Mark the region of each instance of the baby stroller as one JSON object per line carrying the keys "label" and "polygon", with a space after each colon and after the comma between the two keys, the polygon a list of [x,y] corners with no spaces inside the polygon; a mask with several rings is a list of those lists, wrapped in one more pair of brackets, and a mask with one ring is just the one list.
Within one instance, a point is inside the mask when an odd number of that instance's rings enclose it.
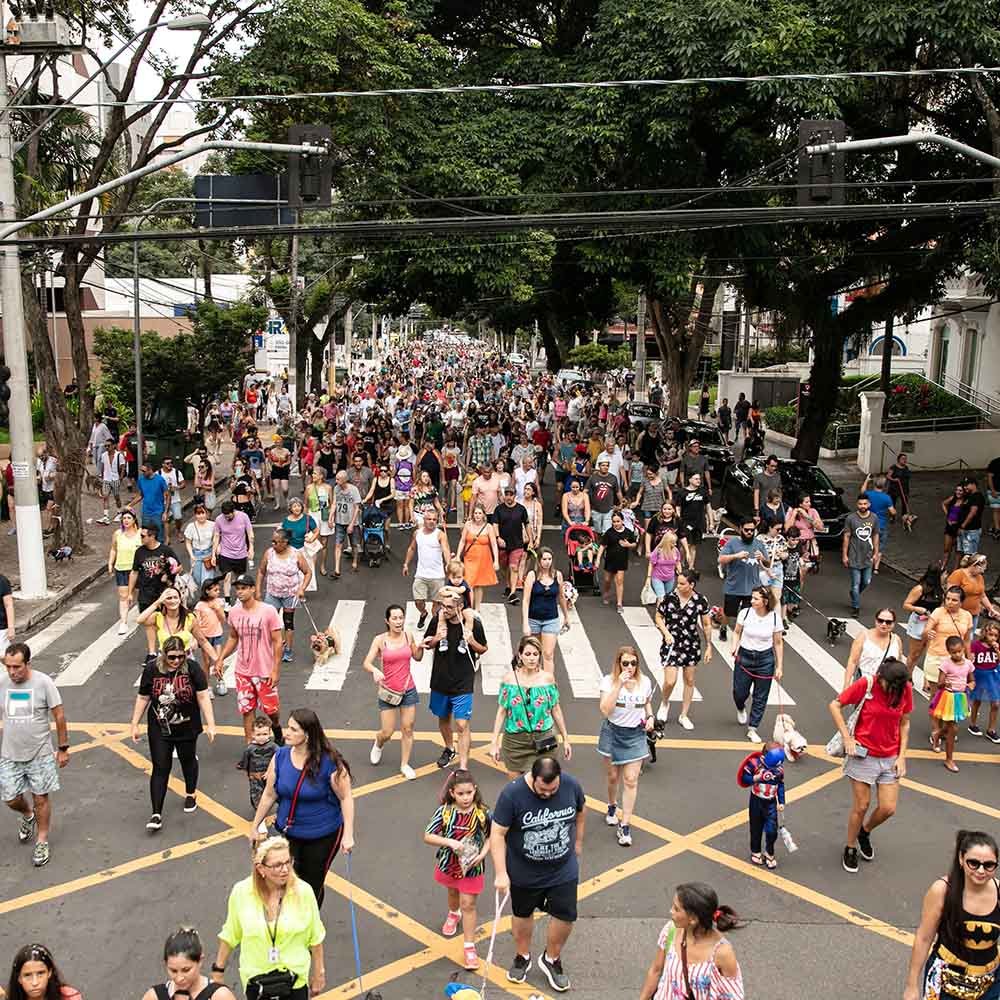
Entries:
{"label": "baby stroller", "polygon": [[597,542],[597,537],[594,531],[588,524],[572,524],[565,530],[564,541],[569,562],[569,570],[572,581],[579,592],[588,587],[596,595],[600,595],[600,587],[595,566],[582,566],[578,564],[577,555],[579,549],[583,546],[592,545]]}
{"label": "baby stroller", "polygon": [[387,552],[386,543],[386,532],[385,525],[389,515],[379,507],[371,506],[364,510],[362,516],[362,554],[371,569],[380,565]]}

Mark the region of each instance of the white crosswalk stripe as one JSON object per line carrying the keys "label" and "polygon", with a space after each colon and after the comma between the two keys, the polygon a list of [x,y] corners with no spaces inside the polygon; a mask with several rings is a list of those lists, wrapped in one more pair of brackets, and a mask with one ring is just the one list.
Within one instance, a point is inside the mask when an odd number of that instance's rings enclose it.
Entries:
{"label": "white crosswalk stripe", "polygon": [[[772,681],[769,691],[767,705],[795,706],[796,702],[791,697],[783,686],[776,682]],[[713,631],[712,643],[732,672],[735,668],[734,660],[729,651],[729,644],[728,640],[724,642],[720,641],[717,632]]]}
{"label": "white crosswalk stripe", "polygon": [[833,690],[839,693],[842,689],[844,666],[829,652],[797,625],[791,624],[785,637],[785,643],[793,649]]}
{"label": "white crosswalk stripe", "polygon": [[321,690],[338,691],[342,690],[350,666],[362,620],[366,602],[362,600],[339,600],[330,622],[331,626],[337,630],[341,641],[341,650],[322,664],[315,664],[311,673],[305,684],[306,690]]}
{"label": "white crosswalk stripe", "polygon": [[573,696],[577,698],[598,698],[600,694],[599,686],[603,675],[600,665],[584,629],[577,610],[572,608],[569,615],[570,629],[559,636],[558,645],[569,680]]}
{"label": "white crosswalk stripe", "polygon": [[69,663],[65,670],[58,674],[55,679],[59,687],[83,686],[103,665],[112,653],[131,638],[138,628],[135,621],[137,614],[136,608],[129,613],[127,632],[123,635],[118,634],[119,623],[116,621]]}
{"label": "white crosswalk stripe", "polygon": [[490,696],[496,696],[499,692],[499,686],[505,674],[510,668],[513,655],[513,644],[505,603],[483,603],[479,609],[488,642],[488,649],[480,659],[480,671],[483,693]]}
{"label": "white crosswalk stripe", "polygon": [[[914,693],[919,695],[929,701],[929,696],[924,690],[924,672],[920,666],[915,666],[912,676],[913,689]],[[846,631],[852,640],[865,631],[867,627],[862,623],[853,619],[846,620]]]}
{"label": "white crosswalk stripe", "polygon": [[[647,671],[653,680],[655,687],[662,687],[663,671],[660,665],[660,654],[661,636],[645,607],[625,607],[623,615],[623,620],[631,635],[646,665]],[[683,683],[677,683],[670,695],[669,701],[681,702],[683,698]],[[701,693],[695,688],[693,699],[697,703],[703,700]]]}
{"label": "white crosswalk stripe", "polygon": [[[411,660],[411,673],[418,693],[428,693],[430,689],[430,679],[433,654],[429,651],[425,651],[421,661]],[[419,611],[414,601],[409,601],[406,606],[405,627],[414,637],[418,641],[422,641],[427,622],[423,629],[418,628]]]}
{"label": "white crosswalk stripe", "polygon": [[33,657],[37,657],[52,643],[70,631],[92,614],[100,610],[102,605],[98,603],[81,603],[62,615],[44,629],[33,636],[27,641]]}

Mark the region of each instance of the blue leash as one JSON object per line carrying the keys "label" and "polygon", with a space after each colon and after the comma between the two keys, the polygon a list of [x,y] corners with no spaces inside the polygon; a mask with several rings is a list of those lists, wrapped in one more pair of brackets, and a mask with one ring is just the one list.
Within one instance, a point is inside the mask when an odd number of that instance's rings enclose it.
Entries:
{"label": "blue leash", "polygon": [[357,978],[359,985],[359,995],[363,994],[362,973],[356,915],[353,894],[353,882],[351,874],[351,853],[347,853],[346,858],[346,872],[349,885],[349,903],[353,948]]}

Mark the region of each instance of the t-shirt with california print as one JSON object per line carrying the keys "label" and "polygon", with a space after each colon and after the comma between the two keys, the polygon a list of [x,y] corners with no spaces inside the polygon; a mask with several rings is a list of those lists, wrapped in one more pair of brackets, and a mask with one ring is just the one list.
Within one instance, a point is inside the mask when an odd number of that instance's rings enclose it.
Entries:
{"label": "t-shirt with california print", "polygon": [[576,817],[585,807],[584,793],[578,780],[563,771],[557,791],[551,798],[543,799],[536,795],[522,777],[511,782],[502,791],[496,803],[493,815],[495,822],[508,829],[506,840],[506,865],[512,885],[521,888],[536,888],[551,887],[578,880],[579,866],[575,851]]}

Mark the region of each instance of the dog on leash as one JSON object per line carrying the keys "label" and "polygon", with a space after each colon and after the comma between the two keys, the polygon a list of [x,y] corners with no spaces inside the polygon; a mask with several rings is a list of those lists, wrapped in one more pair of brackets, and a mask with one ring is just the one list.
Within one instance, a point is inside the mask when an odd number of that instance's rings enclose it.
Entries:
{"label": "dog on leash", "polygon": [[904,530],[908,532],[912,532],[915,524],[918,519],[918,515],[907,513],[902,516],[901,520]]}
{"label": "dog on leash", "polygon": [[84,472],[84,489],[93,495],[100,496],[101,494],[102,480],[96,475],[86,470]]}
{"label": "dog on leash", "polygon": [[314,633],[310,636],[310,647],[314,656],[314,666],[325,666],[330,659],[341,652],[342,646],[338,630],[331,626],[322,632]]}
{"label": "dog on leash", "polygon": [[847,622],[844,620],[833,618],[827,620],[827,640],[832,645],[836,645],[838,638],[846,633]]}
{"label": "dog on leash", "polygon": [[773,733],[773,740],[781,745],[785,752],[786,760],[795,761],[807,750],[807,739],[797,730],[794,718],[783,712],[776,717]]}
{"label": "dog on leash", "polygon": [[727,512],[725,507],[713,508],[708,504],[706,507],[706,537],[718,537],[721,526],[723,517]]}

